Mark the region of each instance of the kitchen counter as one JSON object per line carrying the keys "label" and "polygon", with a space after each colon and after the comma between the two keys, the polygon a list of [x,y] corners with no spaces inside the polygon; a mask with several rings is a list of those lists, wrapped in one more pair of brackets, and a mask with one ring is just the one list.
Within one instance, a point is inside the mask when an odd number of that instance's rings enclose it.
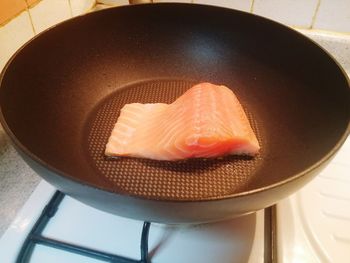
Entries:
{"label": "kitchen counter", "polygon": [[[41,180],[39,176],[24,162],[14,149],[9,139],[5,134],[1,126],[0,127],[0,237],[2,235],[32,192]],[[311,30],[302,30],[296,29],[300,32],[306,35],[321,45],[333,55],[342,66],[348,75],[350,76],[350,35],[324,32]]]}

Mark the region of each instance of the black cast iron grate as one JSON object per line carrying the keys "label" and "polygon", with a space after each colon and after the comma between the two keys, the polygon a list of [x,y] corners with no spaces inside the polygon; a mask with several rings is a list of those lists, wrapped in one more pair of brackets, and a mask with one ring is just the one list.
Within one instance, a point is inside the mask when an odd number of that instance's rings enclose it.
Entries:
{"label": "black cast iron grate", "polygon": [[150,263],[148,253],[148,239],[150,224],[149,222],[144,222],[142,230],[140,248],[141,256],[140,260],[136,260],[88,248],[50,238],[44,237],[42,233],[49,221],[56,213],[59,207],[59,205],[65,196],[61,191],[56,191],[49,203],[45,207],[36,223],[35,224],[24,242],[16,261],[18,263],[24,263],[29,262],[35,246],[39,244],[69,252],[74,253],[103,261],[117,263]]}
{"label": "black cast iron grate", "polygon": [[[141,235],[140,244],[140,259],[138,260],[128,258],[77,245],[42,236],[43,231],[51,219],[56,213],[59,208],[59,206],[65,196],[62,192],[57,191],[43,210],[40,216],[25,240],[23,244],[16,260],[16,263],[25,263],[30,262],[31,256],[34,250],[35,246],[39,244],[60,250],[85,256],[99,260],[114,263],[151,263],[148,251],[148,239],[151,223],[147,222],[144,222]],[[265,238],[264,243],[264,263],[273,263],[277,262],[276,253],[276,227],[275,216],[276,210],[275,205],[266,209],[265,210],[265,215],[264,234]]]}

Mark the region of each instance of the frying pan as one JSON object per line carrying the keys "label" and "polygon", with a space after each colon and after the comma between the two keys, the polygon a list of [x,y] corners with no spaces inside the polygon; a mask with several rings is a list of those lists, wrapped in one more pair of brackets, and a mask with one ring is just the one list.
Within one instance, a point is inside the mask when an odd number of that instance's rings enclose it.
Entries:
{"label": "frying pan", "polygon": [[[350,94],[348,81],[340,66],[321,48],[300,34],[277,23],[239,11],[201,5],[177,4],[152,4],[119,7],[93,13],[66,21],[37,36],[15,54],[2,72],[0,92],[1,122],[20,154],[39,175],[65,193],[89,205],[108,212],[131,218],[164,223],[191,223],[221,220],[262,209],[293,193],[309,181],[330,161],[349,133]],[[234,91],[244,108],[261,145],[261,153],[253,158],[231,156],[210,160],[196,159],[179,162],[170,162],[128,158],[109,160],[103,154],[105,145],[122,106],[127,103],[172,102],[192,85],[204,81],[226,85]]]}

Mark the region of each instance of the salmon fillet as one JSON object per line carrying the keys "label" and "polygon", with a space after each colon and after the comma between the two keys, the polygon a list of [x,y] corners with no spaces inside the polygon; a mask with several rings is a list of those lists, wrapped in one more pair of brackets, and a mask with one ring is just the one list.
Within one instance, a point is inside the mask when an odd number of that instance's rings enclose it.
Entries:
{"label": "salmon fillet", "polygon": [[257,155],[260,146],[241,105],[232,91],[225,86],[206,83],[202,83],[192,87],[171,104],[158,103],[150,104],[143,104],[137,103],[127,104],[123,107],[106,146],[105,155],[114,157],[123,156],[135,157],[159,160],[180,160],[190,158],[210,158],[233,154],[242,155]]}

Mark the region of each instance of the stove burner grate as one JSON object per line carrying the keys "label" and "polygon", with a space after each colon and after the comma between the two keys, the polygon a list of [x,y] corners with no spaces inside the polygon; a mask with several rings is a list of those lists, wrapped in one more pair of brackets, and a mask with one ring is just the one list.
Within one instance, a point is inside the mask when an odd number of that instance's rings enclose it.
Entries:
{"label": "stove burner grate", "polygon": [[124,257],[88,248],[42,236],[42,233],[49,221],[55,214],[59,207],[59,205],[65,196],[61,191],[56,191],[50,202],[46,205],[39,218],[35,224],[24,242],[16,261],[18,263],[22,263],[29,262],[30,258],[35,246],[38,244],[65,251],[78,254],[92,258],[104,261],[116,263],[150,263],[148,252],[148,236],[151,223],[147,222],[144,222],[142,230],[140,247],[141,259],[137,260]]}
{"label": "stove burner grate", "polygon": [[[112,254],[81,246],[46,237],[42,235],[43,231],[52,217],[55,215],[61,202],[66,195],[57,190],[56,192],[44,209],[25,240],[23,244],[16,260],[16,263],[24,263],[29,262],[34,249],[38,244],[65,251],[112,263],[151,263],[148,251],[148,243],[149,231],[151,224],[150,222],[144,222],[141,235],[140,246],[140,258],[139,260],[127,258],[122,256]],[[273,206],[265,209],[264,228],[264,234],[265,238],[264,243],[264,263],[273,263],[277,262],[276,233],[276,207]]]}

